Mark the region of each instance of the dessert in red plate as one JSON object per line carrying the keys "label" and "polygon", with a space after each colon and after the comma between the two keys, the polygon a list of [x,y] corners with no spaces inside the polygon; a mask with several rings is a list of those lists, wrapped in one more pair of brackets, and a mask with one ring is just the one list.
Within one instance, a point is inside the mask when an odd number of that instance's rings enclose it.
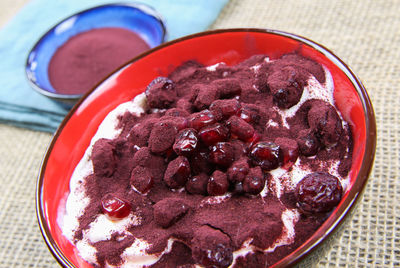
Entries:
{"label": "dessert in red plate", "polygon": [[[200,265],[206,267],[258,267],[287,265],[296,262],[340,221],[364,185],[372,163],[375,139],[373,114],[364,89],[350,71],[325,49],[307,40],[289,34],[257,30],[236,29],[211,32],[189,37],[164,45],[135,60],[107,79],[72,111],[57,134],[45,160],[39,182],[38,211],[45,238],[59,261],[68,267],[87,265],[118,267],[159,267]],[[49,183],[56,177],[63,178],[54,189],[60,198],[55,202],[49,198]],[[58,161],[61,153],[70,157],[68,163]],[[76,130],[82,123],[88,126],[77,135]],[[207,44],[210,50],[199,49]]]}

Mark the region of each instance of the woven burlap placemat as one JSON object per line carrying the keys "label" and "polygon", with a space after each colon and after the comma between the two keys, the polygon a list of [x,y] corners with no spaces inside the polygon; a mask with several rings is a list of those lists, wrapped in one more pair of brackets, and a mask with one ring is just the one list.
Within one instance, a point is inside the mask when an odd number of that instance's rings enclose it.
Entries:
{"label": "woven burlap placemat", "polygon": [[[351,220],[346,222],[340,235],[332,242],[324,255],[314,262],[314,267],[391,267],[400,266],[400,116],[400,1],[318,1],[296,0],[287,1],[245,0],[231,0],[211,28],[252,27],[276,29],[290,32],[307,37],[324,45],[345,61],[361,79],[368,91],[375,109],[378,133],[378,141],[374,167],[364,194]],[[34,194],[36,181],[42,157],[51,138],[49,134],[20,129],[0,124],[0,267],[57,267],[57,263],[51,255],[42,238],[36,222]],[[0,7],[13,4],[11,0],[1,1]],[[4,10],[0,14],[10,16],[12,12],[16,12],[16,8],[8,8],[10,14],[6,14]],[[21,5],[21,0],[14,2]],[[0,23],[6,20],[2,17]]]}

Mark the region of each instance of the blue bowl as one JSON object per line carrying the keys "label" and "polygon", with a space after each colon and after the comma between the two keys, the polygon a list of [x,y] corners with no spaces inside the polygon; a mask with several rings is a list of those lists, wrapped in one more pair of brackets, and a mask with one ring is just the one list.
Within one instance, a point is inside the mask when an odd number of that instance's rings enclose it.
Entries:
{"label": "blue bowl", "polygon": [[28,80],[33,89],[46,96],[52,99],[71,106],[81,98],[83,94],[77,95],[60,94],[54,89],[49,80],[48,73],[48,67],[51,59],[56,50],[72,37],[82,32],[97,28],[112,27],[124,28],[133,31],[146,41],[150,48],[155,47],[164,42],[166,38],[166,28],[160,15],[152,8],[146,5],[137,3],[119,3],[99,6],[82,11],[63,20],[56,25],[43,35],[30,51],[27,58],[25,69]]}

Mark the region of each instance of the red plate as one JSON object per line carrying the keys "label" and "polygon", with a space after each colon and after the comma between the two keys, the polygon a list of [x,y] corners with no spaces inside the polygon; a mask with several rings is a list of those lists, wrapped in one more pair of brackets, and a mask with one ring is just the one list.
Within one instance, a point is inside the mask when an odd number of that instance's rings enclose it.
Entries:
{"label": "red plate", "polygon": [[136,58],[107,78],[81,100],[66,117],[55,135],[43,161],[38,181],[36,197],[38,221],[44,238],[49,248],[59,263],[66,267],[92,267],[80,258],[75,247],[63,236],[57,221],[58,213],[64,209],[66,199],[69,192],[69,181],[75,167],[82,157],[99,125],[108,113],[121,103],[132,99],[144,90],[148,83],[158,76],[166,76],[175,67],[188,60],[196,60],[206,65],[211,65],[222,61],[228,64],[235,64],[255,54],[266,54],[273,58],[279,57],[283,54],[296,51],[321,63],[332,73],[335,89],[334,96],[336,104],[345,119],[350,123],[354,141],[354,151],[350,186],[339,205],[318,231],[299,248],[276,264],[275,267],[284,266],[297,262],[323,241],[339,224],[360,195],[366,183],[374,159],[376,139],[376,129],[373,109],[366,91],[360,81],[342,61],[325,48],[307,39],[288,33],[258,29],[227,29],[201,33],[182,38],[162,45]]}

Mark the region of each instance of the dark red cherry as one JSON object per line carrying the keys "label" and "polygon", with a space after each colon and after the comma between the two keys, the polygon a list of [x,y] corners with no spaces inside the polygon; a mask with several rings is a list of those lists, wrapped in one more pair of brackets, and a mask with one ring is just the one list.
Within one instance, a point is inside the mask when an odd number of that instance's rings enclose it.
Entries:
{"label": "dark red cherry", "polygon": [[249,166],[247,162],[247,158],[242,158],[237,161],[234,162],[230,167],[227,172],[228,177],[229,181],[234,182],[242,182],[248,173],[249,171]]}
{"label": "dark red cherry", "polygon": [[200,129],[199,136],[203,143],[209,146],[215,144],[219,142],[225,141],[228,137],[229,133],[228,129],[224,126],[218,123],[213,125]]}
{"label": "dark red cherry", "polygon": [[202,260],[202,264],[206,267],[225,268],[230,266],[230,265],[233,261],[233,254],[232,249],[222,244],[218,244],[211,250],[207,251],[207,254],[204,254],[204,259]]}
{"label": "dark red cherry", "polygon": [[320,146],[320,143],[313,132],[310,129],[306,129],[299,132],[299,137],[298,135],[297,141],[300,153],[305,156],[312,156],[317,154],[319,150]]}
{"label": "dark red cherry", "polygon": [[101,199],[102,209],[103,213],[112,220],[119,220],[126,217],[130,214],[131,210],[131,206],[128,201],[122,199],[112,194],[107,194]]}
{"label": "dark red cherry", "polygon": [[231,164],[234,160],[234,149],[231,143],[227,142],[220,142],[211,147],[211,149],[209,157],[210,161],[215,164],[226,167],[230,166]]}
{"label": "dark red cherry", "polygon": [[199,264],[203,267],[212,268],[227,268],[232,264],[233,260],[233,251],[231,245],[231,240],[227,235],[216,228],[210,226],[205,224],[195,230],[191,243],[192,249],[192,256],[195,262]]}
{"label": "dark red cherry", "polygon": [[176,98],[176,92],[172,89],[174,89],[174,85],[172,81],[165,77],[158,77],[152,81],[147,87],[145,92],[147,99],[147,105],[151,108],[169,108]]}
{"label": "dark red cherry", "polygon": [[254,165],[258,165],[264,170],[268,171],[276,168],[280,165],[283,159],[281,150],[279,146],[272,142],[268,142],[262,141],[255,144],[251,149],[249,153],[249,156],[252,161]]}
{"label": "dark red cherry", "polygon": [[243,188],[244,192],[255,195],[260,193],[264,188],[265,184],[265,180],[264,175],[260,167],[256,167],[251,169],[249,173],[245,178],[242,184],[243,184]]}
{"label": "dark red cherry", "polygon": [[240,140],[245,141],[246,141],[253,137],[254,133],[254,130],[252,126],[243,119],[237,116],[231,116],[227,122],[227,126],[228,126],[232,134],[236,135]]}
{"label": "dark red cherry", "polygon": [[213,102],[210,106],[210,110],[214,115],[217,119],[218,121],[224,119],[228,118],[233,115],[237,114],[241,106],[239,101],[235,99],[224,99],[222,100],[217,100]]}
{"label": "dark red cherry", "polygon": [[179,188],[184,186],[188,180],[191,174],[191,171],[189,162],[187,158],[183,156],[179,156],[174,160],[169,163],[165,172],[164,176],[164,180],[165,182],[170,188],[175,189]]}
{"label": "dark red cherry", "polygon": [[207,190],[208,194],[214,196],[221,195],[225,194],[228,190],[229,184],[227,179],[227,175],[221,171],[217,170],[210,176],[210,177],[208,181],[207,188]]}
{"label": "dark red cherry", "polygon": [[152,187],[154,183],[153,178],[150,172],[147,168],[141,166],[137,166],[132,170],[130,179],[130,183],[133,188],[137,191],[143,194],[144,194],[149,191]]}
{"label": "dark red cherry", "polygon": [[193,129],[184,129],[178,134],[175,140],[175,142],[173,146],[173,150],[179,155],[188,155],[192,153],[196,149],[198,141],[197,132],[197,131]]}
{"label": "dark red cherry", "polygon": [[288,138],[276,138],[275,143],[279,145],[282,151],[283,157],[283,165],[281,165],[285,168],[288,168],[292,166],[296,161],[298,157],[299,154],[298,145],[296,141],[292,139]]}
{"label": "dark red cherry", "polygon": [[210,162],[209,151],[207,148],[203,147],[200,146],[196,151],[195,153],[191,155],[190,160],[191,166],[191,170],[193,174],[205,173],[209,175],[215,170],[215,166],[214,164]]}
{"label": "dark red cherry", "polygon": [[208,110],[207,109],[200,112],[196,113],[190,115],[188,119],[188,123],[189,127],[199,130],[204,127],[214,124],[216,121],[213,114]]}
{"label": "dark red cherry", "polygon": [[238,111],[237,115],[241,118],[248,123],[258,123],[260,119],[260,115],[256,108],[253,108],[248,106],[244,106]]}
{"label": "dark red cherry", "polygon": [[295,191],[295,195],[297,200],[297,204],[299,208],[306,212],[316,213],[325,212],[331,211],[340,201],[342,196],[342,187],[340,182],[338,178],[334,176],[324,172],[316,172],[308,175],[303,178],[297,185]]}
{"label": "dark red cherry", "polygon": [[261,138],[260,134],[259,134],[256,132],[254,132],[252,137],[246,141],[248,145],[248,149],[249,148],[251,149]]}
{"label": "dark red cherry", "polygon": [[204,173],[201,173],[197,175],[190,178],[187,182],[185,186],[186,191],[192,194],[201,194],[205,195],[207,192],[207,183],[208,185],[209,176],[208,175]]}

